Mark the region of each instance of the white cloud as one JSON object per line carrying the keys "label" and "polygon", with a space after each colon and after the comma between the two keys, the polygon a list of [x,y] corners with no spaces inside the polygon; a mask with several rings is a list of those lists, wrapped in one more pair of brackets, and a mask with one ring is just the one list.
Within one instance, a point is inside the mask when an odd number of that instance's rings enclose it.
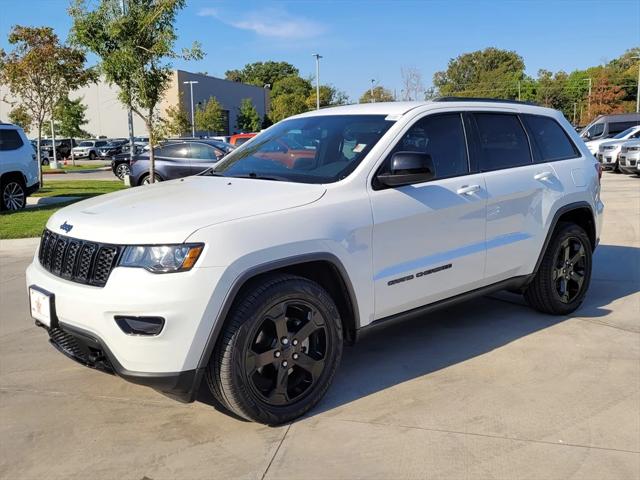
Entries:
{"label": "white cloud", "polygon": [[278,39],[306,39],[316,37],[325,32],[325,27],[319,23],[302,17],[292,15],[283,10],[277,9],[266,9],[242,14],[242,19],[228,19],[226,15],[221,14],[218,10],[211,8],[203,8],[198,13],[199,16],[210,16],[236,28],[251,31],[260,36]]}

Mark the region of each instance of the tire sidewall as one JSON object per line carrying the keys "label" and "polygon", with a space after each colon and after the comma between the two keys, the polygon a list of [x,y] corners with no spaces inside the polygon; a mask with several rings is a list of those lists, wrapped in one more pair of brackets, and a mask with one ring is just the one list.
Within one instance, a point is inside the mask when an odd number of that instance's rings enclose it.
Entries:
{"label": "tire sidewall", "polygon": [[576,298],[569,303],[563,303],[555,287],[553,280],[549,281],[552,287],[551,298],[555,309],[568,313],[573,312],[581,305],[589,288],[590,284],[593,263],[591,243],[585,231],[581,228],[575,225],[568,225],[561,228],[555,237],[550,250],[550,258],[546,260],[545,271],[545,275],[552,275],[554,266],[562,245],[567,239],[576,239],[581,242],[585,250],[585,276],[581,291]]}
{"label": "tire sidewall", "polygon": [[[253,306],[258,306],[246,319],[242,325],[236,332],[227,348],[232,360],[231,379],[234,389],[240,394],[234,396],[241,400],[242,415],[270,424],[279,424],[301,415],[313,407],[324,395],[329,386],[341,359],[342,351],[342,332],[340,318],[334,303],[324,290],[312,283],[303,279],[295,279],[285,285],[279,284],[274,285],[258,296]],[[325,317],[327,349],[325,356],[325,368],[313,388],[287,406],[272,405],[264,402],[249,385],[250,379],[246,372],[245,363],[246,353],[266,313],[275,305],[282,302],[295,299],[302,300],[314,306]],[[284,288],[298,291],[283,294]],[[251,414],[259,411],[259,418]]]}
{"label": "tire sidewall", "polygon": [[[0,209],[3,211],[18,211],[24,209],[26,205],[27,198],[26,189],[23,182],[14,179],[10,179],[6,181],[3,181],[0,188]],[[4,200],[4,196],[5,190],[9,185],[15,183],[21,188],[22,192],[23,200],[23,204],[22,208],[14,210],[9,209],[7,205],[5,205]]]}

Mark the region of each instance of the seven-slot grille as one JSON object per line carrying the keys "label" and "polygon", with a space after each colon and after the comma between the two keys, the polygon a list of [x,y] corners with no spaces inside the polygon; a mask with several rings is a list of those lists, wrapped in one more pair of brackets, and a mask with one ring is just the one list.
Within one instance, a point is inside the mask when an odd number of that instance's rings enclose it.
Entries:
{"label": "seven-slot grille", "polygon": [[39,252],[39,261],[44,268],[55,275],[71,281],[101,287],[105,285],[113,268],[117,263],[122,247],[118,246],[87,241],[59,235],[45,229],[41,240]]}

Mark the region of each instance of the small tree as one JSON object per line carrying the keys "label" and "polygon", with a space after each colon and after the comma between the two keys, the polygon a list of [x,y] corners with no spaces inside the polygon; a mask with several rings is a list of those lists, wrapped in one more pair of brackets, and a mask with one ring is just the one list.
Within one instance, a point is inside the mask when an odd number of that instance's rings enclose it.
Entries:
{"label": "small tree", "polygon": [[242,99],[238,113],[236,127],[240,132],[255,132],[259,130],[261,126],[261,120],[259,115],[250,98]]}
{"label": "small tree", "polygon": [[392,93],[387,89],[381,86],[377,86],[372,89],[367,89],[362,95],[359,100],[359,103],[371,103],[373,99],[376,102],[385,102],[394,101],[394,97]]}
{"label": "small tree", "polygon": [[[332,106],[343,105],[348,102],[348,96],[342,91],[338,90],[334,87],[329,85],[321,85],[319,91],[320,95],[320,107],[328,107]],[[315,109],[317,104],[316,94],[318,94],[314,88],[307,98],[306,102],[309,109]]]}
{"label": "small tree", "polygon": [[185,5],[186,0],[101,0],[97,8],[90,12],[84,0],[76,0],[70,10],[74,21],[72,33],[75,42],[87,48],[99,57],[101,71],[109,82],[120,87],[119,99],[125,106],[130,108],[145,122],[150,138],[149,181],[154,182],[155,164],[154,146],[156,142],[155,136],[160,124],[157,106],[171,82],[172,67],[168,59],[201,59],[203,55],[199,44],[195,43],[192,48],[178,53],[173,50],[176,38],[175,21],[177,14]]}
{"label": "small tree", "polygon": [[401,67],[401,74],[403,89],[402,87],[403,96],[402,100],[417,100],[423,97],[424,93],[424,89],[422,81],[422,74],[416,67]]}
{"label": "small tree", "polygon": [[75,138],[86,138],[92,135],[81,128],[88,123],[85,114],[88,107],[82,103],[82,97],[75,100],[64,97],[55,106],[53,115],[54,119],[54,128],[56,133],[64,137]]}
{"label": "small tree", "polygon": [[[44,121],[52,116],[54,106],[61,98],[65,98],[69,92],[93,80],[95,76],[93,71],[85,69],[85,54],[80,50],[60,43],[59,39],[51,27],[35,27],[13,26],[8,41],[15,48],[9,54],[0,49],[0,82],[6,84],[16,100],[17,105],[22,107],[29,115],[37,131],[37,154],[40,159],[40,143]],[[42,184],[42,172],[40,167],[39,176]]]}
{"label": "small tree", "polygon": [[195,124],[197,130],[215,133],[221,133],[225,131],[226,127],[224,113],[221,105],[215,97],[211,97],[203,106],[199,105],[195,112]]}
{"label": "small tree", "polygon": [[186,112],[179,101],[178,104],[168,107],[165,112],[165,116],[163,119],[163,129],[167,136],[181,136],[185,134],[185,132],[190,132],[191,128],[191,122]]}
{"label": "small tree", "polygon": [[21,127],[27,133],[29,133],[31,129],[33,123],[33,119],[24,105],[18,105],[9,112],[8,117],[11,123],[13,123]]}

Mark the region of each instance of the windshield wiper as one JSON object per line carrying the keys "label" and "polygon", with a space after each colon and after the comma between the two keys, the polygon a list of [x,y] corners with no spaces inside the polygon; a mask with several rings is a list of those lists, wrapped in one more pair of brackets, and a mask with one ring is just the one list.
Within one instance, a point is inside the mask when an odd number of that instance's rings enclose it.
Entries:
{"label": "windshield wiper", "polygon": [[212,167],[200,173],[199,175],[215,176],[219,177],[223,177],[224,175],[220,173],[214,171]]}
{"label": "windshield wiper", "polygon": [[240,175],[232,175],[232,177],[237,178],[247,178],[264,180],[283,181],[287,181],[288,179],[281,177],[280,177],[258,174],[255,172],[249,172],[251,173]]}

